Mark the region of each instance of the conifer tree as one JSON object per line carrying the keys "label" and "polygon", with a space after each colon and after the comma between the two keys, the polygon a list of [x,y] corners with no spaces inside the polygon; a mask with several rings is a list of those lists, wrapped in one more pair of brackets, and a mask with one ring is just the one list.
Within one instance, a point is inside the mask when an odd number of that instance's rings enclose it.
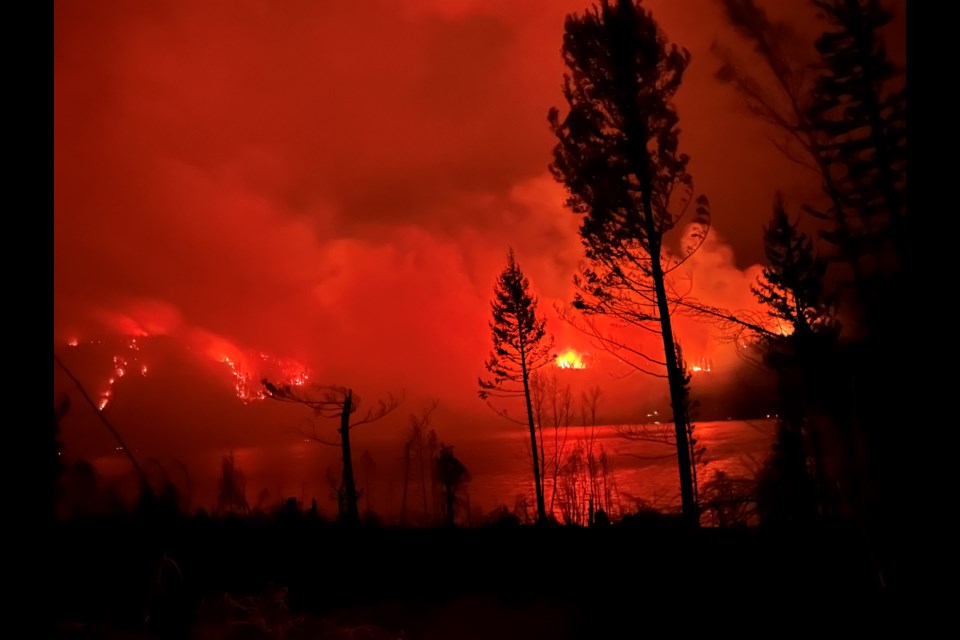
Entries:
{"label": "conifer tree", "polygon": [[826,314],[823,278],[827,267],[826,261],[814,253],[811,239],[789,220],[781,197],[778,193],[775,203],[771,222],[764,228],[764,246],[768,265],[762,269],[762,275],[751,289],[759,301],[769,308],[768,314],[786,324],[791,334],[801,337],[814,332],[814,327],[824,329],[829,320]]}
{"label": "conifer tree", "polygon": [[[906,124],[906,86],[898,80],[901,73],[888,57],[880,32],[892,19],[892,13],[881,6],[878,0],[815,0],[815,4],[829,27],[814,43],[821,60],[814,66],[817,72],[807,116],[811,126],[821,140],[823,159],[838,187],[841,210],[832,217],[843,216],[822,235],[862,271],[868,280],[876,276],[888,276],[897,270],[905,252]],[[860,291],[862,301],[871,304],[873,293],[869,287]]]}
{"label": "conifer tree", "polygon": [[[688,51],[669,44],[649,11],[635,0],[602,1],[581,15],[567,16],[562,54],[569,72],[564,77],[563,91],[570,111],[562,119],[555,108],[548,117],[558,141],[550,171],[568,190],[567,206],[584,217],[580,231],[589,265],[574,282],[580,291],[574,306],[589,314],[600,314],[660,334],[663,344],[663,360],[643,355],[668,381],[672,406],[684,520],[691,525],[698,525],[684,381],[670,315],[673,301],[668,296],[667,275],[704,242],[709,215],[705,197],[693,198],[692,178],[687,170],[688,156],[678,151],[679,119],[672,102],[690,58]],[[666,238],[694,203],[692,219],[679,250],[671,251]]]}
{"label": "conifer tree", "polygon": [[766,363],[777,373],[780,401],[776,439],[771,457],[763,467],[758,488],[761,519],[765,522],[792,523],[808,522],[826,507],[824,500],[825,485],[821,444],[823,437],[818,431],[822,422],[816,416],[835,391],[823,391],[826,374],[820,369],[834,360],[835,339],[839,329],[827,300],[823,280],[827,265],[826,261],[815,253],[811,239],[788,217],[782,199],[778,193],[771,221],[764,229],[764,246],[768,263],[752,290],[758,300],[768,308],[768,314],[779,321],[780,332],[762,337]]}
{"label": "conifer tree", "polygon": [[484,367],[494,376],[490,380],[479,379],[481,400],[491,396],[524,398],[531,443],[531,449],[537,505],[538,522],[546,522],[546,516],[542,477],[539,461],[536,428],[531,401],[530,378],[531,374],[554,360],[550,352],[553,344],[546,331],[546,317],[538,315],[538,299],[529,291],[529,283],[515,259],[514,252],[510,249],[507,256],[507,264],[498,277],[491,306],[492,316],[490,325],[494,347]]}

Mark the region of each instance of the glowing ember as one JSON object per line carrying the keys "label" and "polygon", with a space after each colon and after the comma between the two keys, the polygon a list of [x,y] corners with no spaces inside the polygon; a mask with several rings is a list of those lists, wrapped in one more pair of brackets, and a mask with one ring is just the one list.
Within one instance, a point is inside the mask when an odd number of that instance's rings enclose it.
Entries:
{"label": "glowing ember", "polygon": [[583,369],[587,368],[586,359],[587,354],[579,352],[569,347],[566,351],[556,356],[556,364],[559,368],[566,369]]}
{"label": "glowing ember", "polygon": [[75,337],[69,339],[67,343],[69,347],[74,347],[78,346],[78,339]]}

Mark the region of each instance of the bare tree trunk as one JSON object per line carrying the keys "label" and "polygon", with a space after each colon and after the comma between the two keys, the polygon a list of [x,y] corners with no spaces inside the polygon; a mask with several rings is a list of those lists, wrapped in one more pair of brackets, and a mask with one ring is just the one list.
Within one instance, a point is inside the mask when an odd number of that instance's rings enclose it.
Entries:
{"label": "bare tree trunk", "polygon": [[643,197],[647,223],[652,275],[654,283],[672,406],[681,494],[683,522],[692,527],[699,526],[699,516],[694,491],[689,442],[688,438],[689,418],[686,408],[683,374],[679,365],[672,327],[668,300],[665,288],[665,275],[660,261],[661,255],[660,238],[654,228],[652,202],[649,188],[644,188]]}
{"label": "bare tree trunk", "polygon": [[346,496],[346,512],[341,514],[345,522],[352,524],[359,522],[359,516],[352,462],[351,448],[349,436],[350,428],[350,416],[352,408],[352,390],[348,390],[345,396],[341,416],[341,425],[339,430],[341,438],[341,442],[343,462],[343,485]]}
{"label": "bare tree trunk", "polygon": [[522,367],[524,391],[532,449],[533,469],[537,502],[538,522],[542,523],[546,523],[546,514],[544,498],[537,447],[537,439],[529,386],[529,375],[526,368],[525,362]]}
{"label": "bare tree trunk", "polygon": [[689,419],[686,406],[686,391],[684,385],[684,374],[679,365],[672,327],[669,303],[665,287],[665,274],[661,263],[663,231],[658,225],[652,201],[653,175],[650,168],[653,159],[645,145],[649,137],[647,126],[640,121],[627,125],[626,132],[629,138],[634,141],[633,159],[637,168],[637,177],[641,185],[643,211],[645,215],[640,218],[638,210],[631,213],[637,217],[632,222],[639,228],[641,224],[646,234],[646,247],[650,262],[650,273],[654,286],[672,407],[682,504],[682,517],[685,524],[692,527],[699,527],[699,517],[694,488],[694,482],[689,443]]}
{"label": "bare tree trunk", "polygon": [[77,387],[83,398],[93,409],[100,422],[104,425],[119,445],[121,450],[131,463],[140,481],[141,497],[153,498],[153,491],[148,478],[143,468],[137,460],[119,433],[109,421],[96,403],[90,397],[80,382],[59,358],[54,354],[55,361]]}

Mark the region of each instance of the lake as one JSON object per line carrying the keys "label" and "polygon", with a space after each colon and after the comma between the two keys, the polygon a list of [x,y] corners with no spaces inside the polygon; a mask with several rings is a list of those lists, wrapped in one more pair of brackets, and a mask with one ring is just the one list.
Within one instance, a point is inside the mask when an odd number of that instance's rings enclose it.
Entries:
{"label": "lake", "polygon": [[[614,514],[633,511],[641,504],[666,512],[679,506],[678,472],[671,444],[624,438],[624,426],[573,427],[555,432],[552,428],[544,431],[546,501],[558,518],[583,519],[591,494]],[[307,505],[315,498],[322,513],[332,517],[336,511],[334,493],[327,476],[340,477],[339,450],[303,439],[279,445],[233,449],[235,465],[244,475],[246,499],[251,506],[272,507],[293,496]],[[459,520],[476,523],[500,504],[512,510],[525,499],[531,515],[535,512],[529,433],[519,425],[513,431],[461,438],[455,443],[454,454],[464,463],[471,477]],[[361,490],[360,511],[372,510],[388,521],[396,521],[402,513],[407,522],[422,522],[435,510],[429,464],[421,465],[415,452],[405,466],[402,440],[369,441],[355,435],[353,448],[356,483]],[[731,476],[752,477],[769,454],[775,433],[775,419],[739,420],[696,423],[697,446],[705,448],[697,473],[701,485],[719,470]],[[140,460],[152,477],[169,479],[188,497],[190,510],[215,506],[223,458],[230,450],[204,450],[170,458]],[[113,486],[126,498],[136,494],[136,483],[127,460],[120,452],[92,460],[102,482]],[[671,425],[649,425],[645,433],[656,436],[659,430],[672,431]],[[562,465],[554,465],[554,451],[560,449]]]}

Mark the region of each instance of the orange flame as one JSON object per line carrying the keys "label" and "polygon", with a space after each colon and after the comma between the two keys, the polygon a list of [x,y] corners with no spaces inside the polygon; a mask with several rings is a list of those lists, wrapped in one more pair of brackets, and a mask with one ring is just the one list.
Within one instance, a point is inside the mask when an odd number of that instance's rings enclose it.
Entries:
{"label": "orange flame", "polygon": [[226,340],[212,334],[208,337],[209,345],[206,351],[209,357],[219,363],[227,365],[234,379],[234,393],[245,404],[265,399],[265,394],[260,384],[261,378],[270,371],[275,371],[281,383],[296,386],[303,386],[309,378],[308,369],[303,365],[290,359],[279,359],[261,351],[242,350]]}
{"label": "orange flame", "polygon": [[[97,405],[100,411],[104,411],[115,397],[115,388],[121,378],[125,377],[135,363],[140,365],[141,376],[147,376],[147,364],[140,362],[140,346],[137,341],[137,337],[149,337],[149,334],[141,333],[134,335],[127,335],[126,351],[120,351],[113,356],[111,372],[102,386]],[[75,347],[79,340],[73,337],[68,343]],[[89,342],[94,345],[94,340]],[[102,344],[98,340],[96,344]]]}
{"label": "orange flame", "polygon": [[583,369],[587,368],[586,359],[587,354],[579,352],[569,347],[566,351],[556,356],[556,364],[559,368],[566,369]]}
{"label": "orange flame", "polygon": [[713,371],[713,363],[711,359],[705,358],[700,358],[699,360],[690,365],[689,369],[691,373],[709,373]]}

